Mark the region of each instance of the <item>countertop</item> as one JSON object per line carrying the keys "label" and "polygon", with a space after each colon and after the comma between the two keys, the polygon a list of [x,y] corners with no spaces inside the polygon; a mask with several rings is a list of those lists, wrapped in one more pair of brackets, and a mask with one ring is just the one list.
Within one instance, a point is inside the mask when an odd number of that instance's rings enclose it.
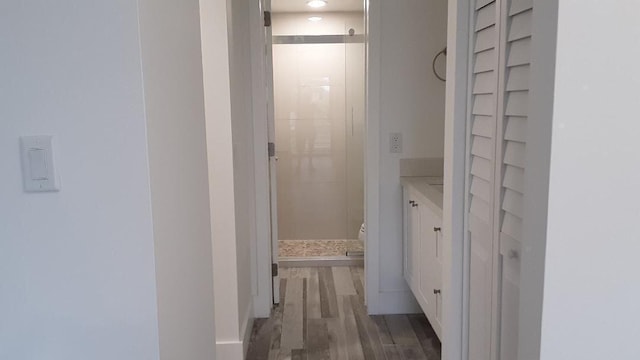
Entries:
{"label": "countertop", "polygon": [[443,204],[443,177],[412,177],[406,176],[400,178],[401,185],[413,189],[423,196],[441,211]]}

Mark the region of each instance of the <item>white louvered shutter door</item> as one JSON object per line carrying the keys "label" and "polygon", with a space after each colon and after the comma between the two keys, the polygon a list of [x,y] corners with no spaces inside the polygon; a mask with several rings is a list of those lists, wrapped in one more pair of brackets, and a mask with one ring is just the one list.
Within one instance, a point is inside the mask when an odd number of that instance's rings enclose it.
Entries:
{"label": "white louvered shutter door", "polygon": [[467,175],[468,192],[468,227],[471,251],[470,262],[469,355],[470,360],[491,360],[492,318],[494,277],[494,250],[493,237],[495,201],[494,196],[495,184],[497,114],[499,39],[499,31],[497,22],[499,11],[499,0],[475,0],[473,7],[472,32],[471,36],[473,53],[471,60],[471,106],[468,124],[469,128],[468,135],[467,158],[470,165]]}
{"label": "white louvered shutter door", "polygon": [[499,360],[517,360],[520,277],[520,251],[522,236],[523,211],[527,121],[529,109],[529,100],[530,61],[533,6],[533,0],[506,0],[501,12],[501,22],[505,24],[501,38],[501,47],[503,51],[501,63],[503,78],[501,82],[499,120],[499,125],[502,141],[498,148],[502,159],[500,172],[501,176],[499,188],[502,196],[497,199],[501,202],[498,214],[500,220],[498,225],[499,231],[496,235],[499,239],[499,274],[498,274],[500,298]]}

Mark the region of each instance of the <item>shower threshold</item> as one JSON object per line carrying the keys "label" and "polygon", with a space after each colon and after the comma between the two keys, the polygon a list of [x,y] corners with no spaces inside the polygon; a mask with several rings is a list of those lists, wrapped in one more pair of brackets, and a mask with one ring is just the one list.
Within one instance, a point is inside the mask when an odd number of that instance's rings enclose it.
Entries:
{"label": "shower threshold", "polygon": [[279,257],[279,265],[284,268],[291,267],[319,267],[342,266],[364,266],[364,255],[361,251],[361,255],[335,256],[326,256],[304,257]]}
{"label": "shower threshold", "polygon": [[364,245],[360,240],[354,239],[326,239],[322,240],[279,240],[279,261],[282,267],[315,266],[361,266],[364,262]]}

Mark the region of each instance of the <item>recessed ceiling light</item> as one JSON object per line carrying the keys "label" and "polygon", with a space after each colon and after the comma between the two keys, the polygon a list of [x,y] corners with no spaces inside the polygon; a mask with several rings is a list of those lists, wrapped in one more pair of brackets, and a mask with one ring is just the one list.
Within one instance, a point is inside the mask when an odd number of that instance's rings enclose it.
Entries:
{"label": "recessed ceiling light", "polygon": [[308,18],[308,20],[313,22],[317,22],[322,20],[322,17],[318,16],[312,16]]}
{"label": "recessed ceiling light", "polygon": [[308,1],[307,4],[310,7],[315,8],[319,8],[323,7],[327,5],[327,1],[323,0],[310,0],[312,1]]}

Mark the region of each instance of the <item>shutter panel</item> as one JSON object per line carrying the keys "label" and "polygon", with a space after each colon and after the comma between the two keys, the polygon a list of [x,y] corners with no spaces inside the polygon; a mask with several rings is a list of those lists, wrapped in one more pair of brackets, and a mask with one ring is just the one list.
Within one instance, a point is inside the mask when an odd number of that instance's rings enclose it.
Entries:
{"label": "shutter panel", "polygon": [[498,55],[499,31],[497,21],[500,2],[494,0],[474,0],[473,5],[472,44],[473,53],[471,58],[473,71],[470,77],[470,93],[472,103],[468,131],[470,135],[467,155],[471,165],[467,178],[468,190],[468,227],[471,250],[470,267],[471,273],[470,284],[471,298],[469,317],[469,348],[471,360],[491,360],[492,348],[492,319],[494,315],[493,306],[495,299],[493,292],[494,282],[495,249],[493,236],[494,228],[495,210],[498,206],[495,201],[496,178],[495,180],[496,157],[498,74]]}
{"label": "shutter panel", "polygon": [[[522,210],[526,156],[526,142],[527,118],[529,111],[529,89],[531,30],[531,22],[533,14],[532,0],[511,0],[507,4],[508,14],[502,18],[506,20],[507,30],[505,47],[506,59],[506,67],[505,71],[504,112],[501,119],[504,123],[503,148],[502,210],[504,211],[501,227],[503,232],[507,229],[519,228],[523,217]],[[520,233],[513,234],[510,230],[513,240],[518,242],[522,241]]]}
{"label": "shutter panel", "polygon": [[526,170],[526,155],[527,125],[529,110],[530,65],[531,57],[531,39],[533,8],[533,0],[507,0],[506,11],[501,18],[506,25],[506,33],[502,38],[504,42],[499,45],[504,47],[504,92],[499,95],[504,98],[503,113],[498,115],[504,130],[501,141],[502,149],[502,166],[500,218],[500,272],[498,280],[500,285],[500,300],[499,359],[504,360],[516,359],[518,350],[518,333],[520,278],[520,250],[522,239],[522,233],[524,194],[524,177]]}
{"label": "shutter panel", "polygon": [[511,360],[517,358],[520,279],[520,249],[521,245],[525,186],[527,127],[529,108],[531,37],[533,13],[533,0],[472,0],[471,48],[473,52],[471,59],[469,128],[468,159],[471,165],[467,174],[468,194],[468,225],[470,248],[469,360]]}

